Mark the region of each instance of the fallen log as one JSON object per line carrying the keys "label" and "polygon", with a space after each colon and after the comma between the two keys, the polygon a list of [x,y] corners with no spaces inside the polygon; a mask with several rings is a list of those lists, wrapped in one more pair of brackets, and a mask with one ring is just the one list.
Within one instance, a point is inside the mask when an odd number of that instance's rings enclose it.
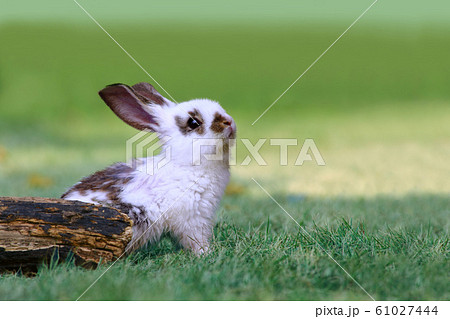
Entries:
{"label": "fallen log", "polygon": [[48,262],[57,254],[59,260],[63,261],[69,256],[73,256],[76,264],[84,267],[91,268],[102,262],[113,261],[122,255],[132,236],[132,223],[128,216],[117,209],[75,201],[56,199],[32,197],[0,197],[0,271],[20,269],[27,272],[34,272],[44,262]]}

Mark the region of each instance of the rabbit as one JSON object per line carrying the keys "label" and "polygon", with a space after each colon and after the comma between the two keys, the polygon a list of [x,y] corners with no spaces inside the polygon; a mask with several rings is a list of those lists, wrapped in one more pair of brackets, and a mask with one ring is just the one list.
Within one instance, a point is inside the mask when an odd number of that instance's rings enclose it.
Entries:
{"label": "rabbit", "polygon": [[[124,84],[113,84],[99,91],[100,96],[116,115],[126,123],[139,130],[155,132],[162,143],[161,154],[151,157],[135,159],[130,163],[116,163],[81,180],[65,192],[61,198],[68,200],[75,200],[117,208],[128,215],[133,222],[133,236],[125,251],[130,252],[148,243],[156,243],[164,233],[169,233],[179,242],[184,249],[200,255],[208,251],[213,228],[215,223],[215,213],[230,178],[230,150],[234,144],[236,133],[236,125],[233,119],[217,102],[206,99],[196,99],[177,104],[165,98],[149,83],[141,82],[130,87]],[[214,141],[200,148],[202,161],[193,161],[195,154],[193,144],[200,140]],[[160,167],[155,164],[168,154],[172,154],[167,164]],[[151,164],[154,169],[150,175],[144,168]],[[212,160],[206,157],[215,153],[218,157]]]}

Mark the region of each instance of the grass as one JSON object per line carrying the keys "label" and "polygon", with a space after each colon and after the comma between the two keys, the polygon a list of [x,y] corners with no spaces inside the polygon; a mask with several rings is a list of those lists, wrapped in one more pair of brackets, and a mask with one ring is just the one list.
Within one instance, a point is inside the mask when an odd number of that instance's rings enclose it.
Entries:
{"label": "grass", "polygon": [[[215,232],[211,254],[200,259],[180,250],[169,239],[165,239],[155,247],[144,249],[117,263],[80,300],[237,300],[319,300],[328,299],[345,300],[349,299],[368,300],[367,296],[356,285],[319,247],[325,248],[376,300],[389,300],[448,299],[448,289],[442,273],[448,267],[448,245],[441,221],[448,215],[448,199],[436,196],[410,196],[403,199],[377,198],[373,200],[355,199],[335,199],[327,201],[307,198],[301,205],[284,200],[282,204],[304,225],[315,241],[300,231],[288,217],[267,199],[226,199]],[[25,299],[52,300],[75,300],[99,276],[107,269],[106,265],[94,271],[83,270],[70,265],[42,267],[36,278],[26,278],[18,276],[5,276],[0,287],[0,294],[7,300]],[[417,222],[394,229],[389,228],[400,215],[412,219],[420,217],[424,209],[440,213],[435,223],[425,223],[418,227]],[[254,215],[246,227],[242,215],[249,211]],[[313,221],[319,212],[321,216],[316,226]],[[419,207],[428,201],[429,207]],[[354,221],[348,218],[356,214]]]}
{"label": "grass", "polygon": [[[260,26],[188,24],[184,25],[111,28],[112,35],[179,101],[200,96],[217,99],[237,120],[240,136],[254,140],[261,137],[314,138],[327,164],[324,168],[308,163],[298,168],[292,165],[300,148],[291,148],[288,167],[279,167],[276,149],[267,144],[262,150],[269,166],[234,166],[232,184],[220,207],[211,254],[200,259],[181,250],[168,239],[119,261],[83,296],[82,300],[146,300],[151,299],[206,300],[286,300],[366,299],[370,298],[319,248],[324,247],[376,300],[449,299],[448,278],[449,175],[450,97],[448,74],[450,47],[446,29],[421,28],[413,30],[362,25],[349,33],[255,125],[250,125],[259,115],[341,32],[341,26],[331,25]],[[99,29],[65,24],[11,24],[0,27],[0,54],[0,195],[5,196],[58,196],[81,177],[116,161],[124,160],[125,140],[136,132],[118,121],[94,93],[107,84],[117,82],[133,83],[150,80]],[[43,266],[35,278],[7,274],[0,277],[0,300],[75,300],[107,267],[89,271],[67,264]],[[250,180],[256,178],[311,235],[320,245],[307,236]],[[239,162],[247,155],[239,143],[237,157]]]}

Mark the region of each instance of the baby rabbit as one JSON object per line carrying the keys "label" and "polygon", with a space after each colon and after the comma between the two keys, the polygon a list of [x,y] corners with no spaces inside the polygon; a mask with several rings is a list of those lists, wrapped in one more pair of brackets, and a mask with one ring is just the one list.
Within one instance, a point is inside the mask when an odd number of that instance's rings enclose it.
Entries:
{"label": "baby rabbit", "polygon": [[[99,92],[100,96],[116,115],[126,123],[139,130],[156,132],[163,144],[161,154],[152,157],[136,159],[129,163],[116,163],[81,180],[62,195],[63,199],[80,201],[114,207],[127,214],[133,221],[133,237],[126,251],[137,249],[148,242],[157,242],[163,233],[168,232],[178,240],[183,247],[197,254],[207,252],[215,219],[215,212],[229,180],[229,151],[236,134],[236,126],[234,121],[217,102],[205,99],[197,99],[177,104],[163,97],[152,85],[142,82],[130,87],[123,84],[115,84],[108,86]],[[164,165],[160,167],[156,164],[167,158],[169,153],[171,159]],[[208,141],[207,146],[194,147],[200,141]],[[200,150],[201,160],[196,159],[195,149]],[[154,168],[150,175],[146,169],[149,165]],[[214,153],[216,158],[210,159]]]}

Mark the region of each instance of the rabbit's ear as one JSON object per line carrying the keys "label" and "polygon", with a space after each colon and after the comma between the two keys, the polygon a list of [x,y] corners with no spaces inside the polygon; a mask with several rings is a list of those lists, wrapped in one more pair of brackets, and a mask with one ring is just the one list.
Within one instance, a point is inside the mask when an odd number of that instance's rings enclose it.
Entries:
{"label": "rabbit's ear", "polygon": [[132,86],[132,89],[146,101],[146,102],[163,106],[172,106],[174,103],[162,96],[151,84],[145,82],[141,82]]}
{"label": "rabbit's ear", "polygon": [[104,101],[118,117],[131,126],[140,130],[149,130],[156,131],[158,124],[155,117],[147,111],[150,108],[146,105],[148,97],[143,98],[127,85],[121,84],[115,84],[108,86],[99,92],[100,96]]}

